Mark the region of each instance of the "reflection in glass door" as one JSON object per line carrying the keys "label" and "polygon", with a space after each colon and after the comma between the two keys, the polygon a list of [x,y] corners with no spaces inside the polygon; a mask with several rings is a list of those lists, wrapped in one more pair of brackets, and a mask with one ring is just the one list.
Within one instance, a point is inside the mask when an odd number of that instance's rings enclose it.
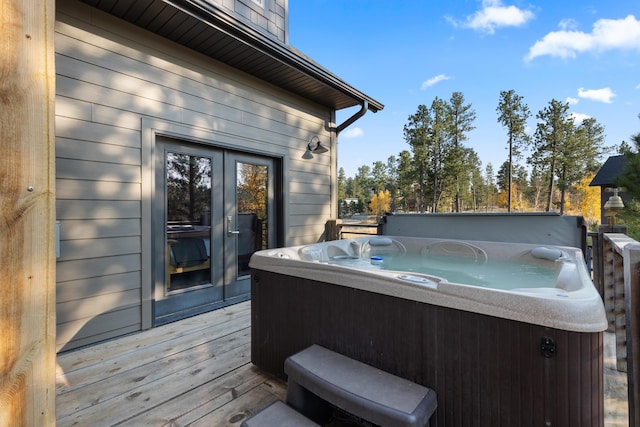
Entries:
{"label": "reflection in glass door", "polygon": [[223,151],[180,143],[179,141],[160,139],[156,144],[155,170],[155,191],[153,207],[154,267],[154,324],[158,325],[213,309],[224,304],[223,281],[223,245],[221,241],[222,229],[215,224],[221,224],[224,206],[223,199]]}
{"label": "reflection in glass door", "polygon": [[226,202],[227,242],[226,246],[227,256],[225,283],[225,298],[230,298],[250,293],[250,276],[249,261],[252,254],[257,251],[275,246],[275,238],[274,227],[275,220],[274,209],[274,196],[273,163],[272,159],[242,154],[227,153],[225,162],[229,175],[229,179],[233,179],[234,184],[226,187]]}
{"label": "reflection in glass door", "polygon": [[267,208],[268,202],[267,194],[268,184],[268,170],[266,166],[247,163],[237,162],[236,192],[238,223],[237,276],[244,276],[250,274],[249,265],[249,258],[254,252],[267,248],[268,230],[268,212]]}
{"label": "reflection in glass door", "polygon": [[212,167],[211,158],[171,152],[166,153],[166,191],[167,205],[166,224],[167,236],[168,272],[166,280],[166,292],[170,293],[196,287],[211,285],[211,190]]}
{"label": "reflection in glass door", "polygon": [[250,297],[250,257],[256,251],[276,246],[275,219],[274,160],[269,158],[233,152],[206,146],[185,143],[167,138],[159,138],[156,144],[155,169],[155,191],[153,204],[154,324],[159,325],[245,300]]}

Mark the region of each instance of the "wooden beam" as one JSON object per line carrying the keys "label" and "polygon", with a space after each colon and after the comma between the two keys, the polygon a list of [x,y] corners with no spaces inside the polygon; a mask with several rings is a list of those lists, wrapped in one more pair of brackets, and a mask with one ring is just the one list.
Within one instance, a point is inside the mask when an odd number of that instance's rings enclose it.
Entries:
{"label": "wooden beam", "polygon": [[55,82],[54,47],[55,0],[0,0],[0,121],[0,253],[0,426],[55,426],[55,276],[54,123]]}

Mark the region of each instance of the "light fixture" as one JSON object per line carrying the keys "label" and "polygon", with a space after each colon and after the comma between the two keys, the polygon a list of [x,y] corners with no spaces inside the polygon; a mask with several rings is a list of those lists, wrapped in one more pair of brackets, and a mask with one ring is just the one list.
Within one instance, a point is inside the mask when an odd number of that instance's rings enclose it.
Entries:
{"label": "light fixture", "polygon": [[624,204],[622,198],[618,194],[621,190],[622,192],[627,190],[624,188],[606,188],[604,192],[612,192],[614,193],[607,201],[604,205],[605,215],[608,219],[608,223],[612,225],[617,225],[617,220],[616,216],[619,211],[624,208]]}
{"label": "light fixture", "polygon": [[315,137],[312,137],[308,144],[308,150],[312,153],[317,154],[324,153],[329,151],[329,149],[322,145],[318,136],[313,136]]}

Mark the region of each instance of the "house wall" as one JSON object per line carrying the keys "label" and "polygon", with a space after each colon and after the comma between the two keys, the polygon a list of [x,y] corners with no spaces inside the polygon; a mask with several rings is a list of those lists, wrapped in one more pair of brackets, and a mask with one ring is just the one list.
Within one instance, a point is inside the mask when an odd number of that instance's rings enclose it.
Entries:
{"label": "house wall", "polygon": [[334,202],[336,167],[335,150],[312,159],[302,159],[308,139],[314,134],[330,140],[324,124],[332,118],[331,111],[133,26],[76,1],[66,0],[56,2],[56,199],[57,219],[61,222],[60,251],[57,266],[57,349],[64,350],[135,331],[151,326],[151,216],[153,134],[165,130],[172,135],[280,158],[283,167],[284,245],[294,245],[315,242],[320,239],[326,222],[335,210]]}
{"label": "house wall", "polygon": [[284,43],[288,43],[288,0],[209,0],[210,3],[220,6],[237,18],[251,24],[255,28],[259,29],[264,33]]}

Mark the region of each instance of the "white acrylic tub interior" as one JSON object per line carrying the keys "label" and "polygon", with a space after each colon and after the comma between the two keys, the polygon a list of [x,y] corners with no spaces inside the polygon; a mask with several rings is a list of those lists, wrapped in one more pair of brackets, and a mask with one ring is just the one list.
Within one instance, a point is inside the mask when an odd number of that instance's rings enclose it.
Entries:
{"label": "white acrylic tub interior", "polygon": [[[369,236],[301,246],[266,250],[255,253],[249,262],[252,268],[339,285],[432,304],[565,330],[581,332],[599,332],[608,328],[603,303],[589,276],[581,251],[577,248],[526,244],[383,236]],[[415,257],[426,259],[446,254],[460,257],[460,270],[495,261],[503,261],[553,268],[552,279],[541,277],[539,287],[530,283],[525,287],[513,286],[510,290],[459,283],[436,274],[421,272],[414,269],[386,270],[375,264]]]}

